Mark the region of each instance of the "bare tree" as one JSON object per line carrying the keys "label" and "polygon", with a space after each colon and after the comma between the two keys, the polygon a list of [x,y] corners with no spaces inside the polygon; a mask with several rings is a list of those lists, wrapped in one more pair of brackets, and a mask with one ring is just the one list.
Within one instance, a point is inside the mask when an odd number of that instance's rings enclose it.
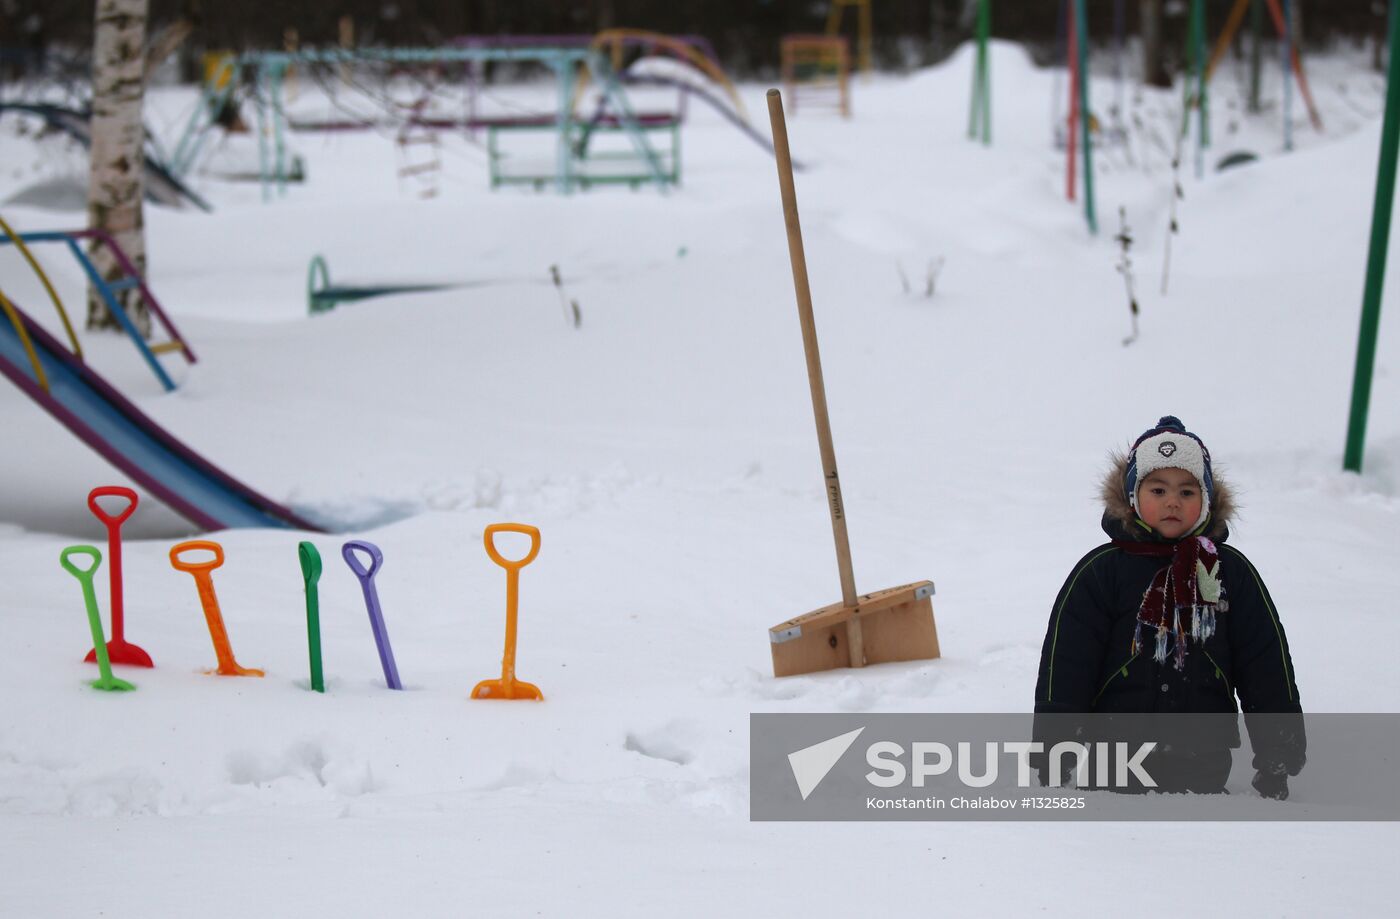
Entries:
{"label": "bare tree", "polygon": [[1140,24],[1143,46],[1143,83],[1153,86],[1171,87],[1171,78],[1164,65],[1162,51],[1162,31],[1163,25],[1161,0],[1140,0]]}
{"label": "bare tree", "polygon": [[[146,272],[143,209],[144,138],[142,112],[146,59],[145,47],[148,0],[97,0],[95,15],[89,192],[89,227],[109,232],[143,276]],[[144,337],[150,337],[150,318],[138,289],[128,288],[116,291],[118,301]],[[118,324],[95,288],[89,288],[87,328],[110,328]],[[98,270],[105,280],[117,280],[125,274],[106,246],[95,244],[91,255]]]}
{"label": "bare tree", "polygon": [[191,19],[183,18],[172,21],[152,36],[146,55],[145,78],[147,82],[164,61],[177,51],[194,30],[194,24]]}

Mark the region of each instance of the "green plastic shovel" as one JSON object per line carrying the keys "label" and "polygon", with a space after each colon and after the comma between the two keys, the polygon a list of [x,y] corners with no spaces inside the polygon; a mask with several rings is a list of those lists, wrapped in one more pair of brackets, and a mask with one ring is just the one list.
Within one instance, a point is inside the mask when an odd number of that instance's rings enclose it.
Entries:
{"label": "green plastic shovel", "polygon": [[[129,691],[137,688],[134,684],[116,677],[112,674],[106,642],[104,636],[93,583],[94,575],[102,560],[101,551],[90,545],[75,545],[63,549],[60,555],[60,565],[80,581],[88,616],[96,659],[99,667],[100,678],[90,683],[93,688],[106,691]],[[71,555],[84,555],[90,557],[93,563],[87,570],[82,570],[70,561]]]}
{"label": "green plastic shovel", "polygon": [[322,572],[322,562],[318,550],[310,541],[301,541],[298,547],[299,559],[305,584],[311,688],[318,692],[325,693],[322,665],[319,616],[318,582]]}

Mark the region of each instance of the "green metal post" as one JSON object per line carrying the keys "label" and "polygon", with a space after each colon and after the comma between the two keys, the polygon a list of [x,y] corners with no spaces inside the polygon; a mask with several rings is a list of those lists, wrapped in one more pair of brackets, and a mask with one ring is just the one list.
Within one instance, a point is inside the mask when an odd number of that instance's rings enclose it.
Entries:
{"label": "green metal post", "polygon": [[236,61],[217,71],[214,79],[217,84],[220,74],[227,74],[228,78],[224,86],[211,88],[207,83],[201,87],[200,100],[196,105],[176,146],[167,163],[167,168],[175,175],[182,178],[189,173],[209,133],[209,129],[218,112],[231,102],[238,79],[238,65]]}
{"label": "green metal post", "polygon": [[1204,132],[1205,128],[1203,86],[1204,57],[1203,0],[1191,0],[1186,37],[1186,72],[1183,84],[1183,137],[1189,129],[1191,108],[1195,108],[1199,112],[1194,162],[1197,179],[1204,175]]}
{"label": "green metal post", "polygon": [[1361,471],[1379,324],[1385,265],[1392,212],[1398,151],[1400,147],[1400,54],[1400,14],[1395,0],[1391,0],[1389,15],[1387,89],[1368,261],[1344,462],[1344,469],[1356,472]]}
{"label": "green metal post", "polygon": [[279,197],[284,197],[286,193],[287,170],[286,163],[285,116],[283,105],[283,86],[286,63],[277,63],[272,67],[271,76],[272,121],[274,128],[276,178]]}
{"label": "green metal post", "polygon": [[635,151],[647,165],[650,175],[660,191],[665,192],[669,184],[659,158],[646,136],[639,123],[618,77],[609,64],[607,56],[593,51],[590,55],[590,68],[599,78],[606,96],[616,113],[622,128],[629,137]]}
{"label": "green metal post", "polygon": [[671,128],[672,169],[669,178],[672,184],[679,185],[682,173],[681,152],[680,121],[676,121]]}
{"label": "green metal post", "polygon": [[1208,86],[1206,78],[1207,52],[1207,36],[1205,0],[1197,0],[1200,8],[1196,21],[1196,55],[1198,87],[1197,91],[1199,111],[1199,150],[1210,146],[1208,107]]}
{"label": "green metal post", "polygon": [[991,0],[978,0],[976,31],[977,49],[974,70],[972,98],[969,119],[968,137],[972,139],[977,137],[980,127],[981,141],[986,146],[990,146],[990,92],[989,45],[991,10]]}
{"label": "green metal post", "polygon": [[1073,0],[1076,22],[1078,67],[1080,75],[1079,81],[1081,134],[1083,149],[1085,204],[1086,219],[1091,233],[1097,235],[1097,223],[1094,198],[1092,154],[1090,131],[1089,78],[1087,55],[1089,43],[1085,7],[1085,0]]}
{"label": "green metal post", "polygon": [[982,37],[980,31],[981,20],[979,0],[978,20],[975,34],[978,44],[974,59],[969,110],[967,135],[968,139],[974,139],[977,134],[978,117],[980,110],[982,53],[983,49],[981,41]]}
{"label": "green metal post", "polygon": [[563,61],[553,61],[558,91],[557,111],[558,127],[556,177],[556,190],[561,194],[570,194],[573,184],[571,166],[573,158],[571,150],[572,138],[572,65]]}
{"label": "green metal post", "polygon": [[261,196],[264,203],[270,201],[270,179],[266,101],[267,85],[265,64],[259,64],[256,73],[256,90],[254,103],[257,111],[258,139]]}
{"label": "green metal post", "polygon": [[980,34],[982,73],[981,77],[982,89],[982,139],[984,146],[990,146],[991,139],[990,120],[991,113],[990,108],[991,93],[990,80],[990,54],[989,45],[991,25],[991,0],[982,0],[979,16],[979,30]]}
{"label": "green metal post", "polygon": [[1182,94],[1183,114],[1183,137],[1189,128],[1189,113],[1191,109],[1191,88],[1196,66],[1195,55],[1196,50],[1194,41],[1196,19],[1198,11],[1197,0],[1191,0],[1187,26],[1185,55],[1186,63]]}

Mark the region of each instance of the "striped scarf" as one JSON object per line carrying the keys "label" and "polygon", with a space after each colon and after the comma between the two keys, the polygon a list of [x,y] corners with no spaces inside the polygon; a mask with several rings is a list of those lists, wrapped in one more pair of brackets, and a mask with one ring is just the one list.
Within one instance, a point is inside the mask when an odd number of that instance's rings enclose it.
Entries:
{"label": "striped scarf", "polygon": [[1134,554],[1170,556],[1170,562],[1155,574],[1141,601],[1131,651],[1137,654],[1143,646],[1144,628],[1154,635],[1154,660],[1165,663],[1170,651],[1176,670],[1183,669],[1187,652],[1187,636],[1199,644],[1214,634],[1217,613],[1228,609],[1224,587],[1219,577],[1220,565],[1217,547],[1207,537],[1189,537],[1174,544],[1130,542],[1115,540],[1115,544]]}

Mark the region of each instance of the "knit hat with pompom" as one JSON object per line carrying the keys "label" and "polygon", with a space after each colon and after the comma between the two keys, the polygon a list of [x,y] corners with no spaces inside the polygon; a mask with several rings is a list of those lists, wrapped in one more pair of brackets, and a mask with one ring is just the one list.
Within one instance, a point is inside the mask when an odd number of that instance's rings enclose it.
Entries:
{"label": "knit hat with pompom", "polygon": [[1139,483],[1156,470],[1167,468],[1179,468],[1191,473],[1202,487],[1203,497],[1201,513],[1189,532],[1194,532],[1202,526],[1209,517],[1214,488],[1210,453],[1199,437],[1188,431],[1177,416],[1162,416],[1156,425],[1137,438],[1129,452],[1124,479],[1125,494],[1134,510],[1138,511],[1137,492]]}

